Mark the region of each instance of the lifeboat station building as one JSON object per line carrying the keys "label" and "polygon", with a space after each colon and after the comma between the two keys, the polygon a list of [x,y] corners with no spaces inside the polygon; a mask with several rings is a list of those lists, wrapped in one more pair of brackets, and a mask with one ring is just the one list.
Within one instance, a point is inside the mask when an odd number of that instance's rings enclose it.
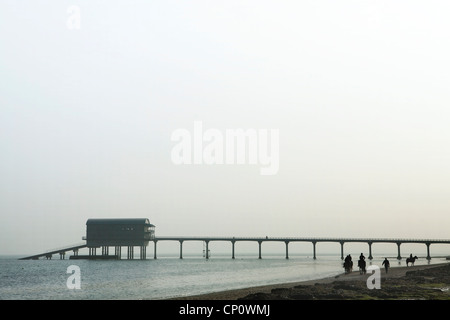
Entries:
{"label": "lifeboat station building", "polygon": [[[89,249],[89,258],[99,257],[96,251],[99,247],[102,250],[101,257],[106,258],[111,258],[120,259],[122,247],[127,247],[127,259],[134,259],[134,247],[140,247],[140,259],[146,259],[146,248],[149,242],[155,238],[155,226],[146,218],[119,218],[115,219],[88,219],[86,223],[86,237],[82,238],[86,241],[86,245]],[[114,247],[114,255],[109,254],[110,247]]]}

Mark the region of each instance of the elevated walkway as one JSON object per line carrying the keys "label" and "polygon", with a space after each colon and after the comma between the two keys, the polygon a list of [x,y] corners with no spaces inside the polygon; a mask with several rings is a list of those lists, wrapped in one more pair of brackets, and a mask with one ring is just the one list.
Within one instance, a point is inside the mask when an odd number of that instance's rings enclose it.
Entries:
{"label": "elevated walkway", "polygon": [[68,251],[72,251],[74,252],[74,256],[78,256],[78,250],[87,247],[86,243],[82,242],[84,243],[74,244],[70,245],[56,249],[53,249],[48,251],[44,253],[34,255],[21,258],[18,260],[37,260],[41,258],[51,259],[53,254],[58,254],[60,255],[60,259],[64,259],[65,257],[65,253]]}

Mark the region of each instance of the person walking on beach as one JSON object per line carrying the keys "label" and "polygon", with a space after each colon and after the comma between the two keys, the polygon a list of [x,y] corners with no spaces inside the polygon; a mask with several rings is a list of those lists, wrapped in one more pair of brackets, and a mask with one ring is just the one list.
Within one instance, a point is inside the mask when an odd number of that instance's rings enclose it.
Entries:
{"label": "person walking on beach", "polygon": [[386,257],[382,264],[383,265],[384,265],[386,273],[388,273],[388,269],[390,265],[389,261]]}

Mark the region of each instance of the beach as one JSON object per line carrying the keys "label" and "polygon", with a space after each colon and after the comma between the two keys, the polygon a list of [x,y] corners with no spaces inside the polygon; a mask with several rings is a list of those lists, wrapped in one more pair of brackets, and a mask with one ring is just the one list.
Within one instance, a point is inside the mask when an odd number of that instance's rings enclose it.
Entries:
{"label": "beach", "polygon": [[367,279],[375,273],[362,274],[357,270],[347,274],[343,273],[333,277],[307,281],[252,287],[234,290],[230,290],[199,295],[174,298],[174,300],[368,300],[372,299],[381,300],[450,300],[450,262],[440,264],[390,268],[387,273],[384,269],[380,269],[380,288],[368,289]]}

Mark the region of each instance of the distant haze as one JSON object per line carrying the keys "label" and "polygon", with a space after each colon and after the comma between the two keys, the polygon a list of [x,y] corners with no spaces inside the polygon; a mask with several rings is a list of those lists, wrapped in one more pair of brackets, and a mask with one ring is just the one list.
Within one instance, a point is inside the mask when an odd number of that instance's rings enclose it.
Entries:
{"label": "distant haze", "polygon": [[[255,1],[194,1],[0,0],[0,254],[35,253],[81,241],[87,219],[112,217],[149,218],[159,236],[278,236],[426,238],[450,238],[450,40],[449,1]],[[261,175],[259,164],[175,164],[170,156],[177,143],[170,139],[176,130],[185,129],[193,133],[195,121],[201,121],[205,131],[225,133],[227,129],[276,130],[280,135],[277,174]]]}

